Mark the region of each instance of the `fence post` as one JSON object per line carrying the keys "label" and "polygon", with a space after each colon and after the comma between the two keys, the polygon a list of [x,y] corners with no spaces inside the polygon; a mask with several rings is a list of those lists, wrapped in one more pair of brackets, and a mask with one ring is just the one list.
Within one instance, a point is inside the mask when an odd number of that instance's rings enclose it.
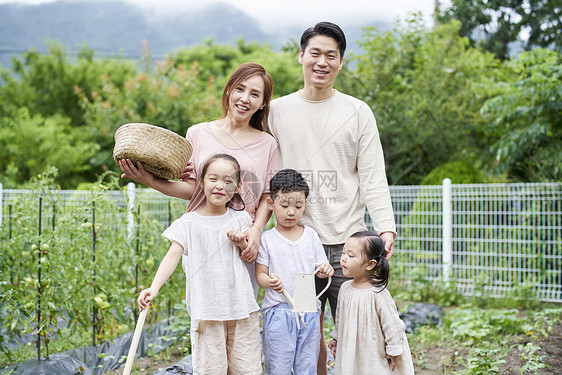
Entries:
{"label": "fence post", "polygon": [[133,213],[135,205],[135,198],[136,192],[135,183],[131,182],[127,184],[128,200],[128,220],[127,218],[128,225],[128,240],[130,241],[133,239],[135,226],[135,222]]}
{"label": "fence post", "polygon": [[442,236],[443,250],[442,259],[443,273],[444,281],[448,283],[449,281],[452,268],[452,197],[451,181],[449,178],[445,178],[442,183],[443,215],[442,221],[443,223]]}
{"label": "fence post", "polygon": [[[93,292],[94,298],[96,295],[96,263],[95,265],[96,259],[96,230],[95,207],[95,201],[92,201],[92,250],[93,272],[93,281],[92,279]],[[97,314],[97,308],[94,302],[92,313],[92,345],[95,346],[96,344]]]}
{"label": "fence post", "polygon": [[37,294],[37,354],[37,361],[42,361],[40,356],[41,352],[41,335],[42,331],[41,326],[41,298],[42,294],[41,281],[41,262],[42,252],[38,249],[40,249],[40,243],[42,232],[42,197],[39,197],[38,216],[38,235],[39,241],[37,245],[38,248],[37,253],[38,272],[37,275],[38,279]]}
{"label": "fence post", "polygon": [[3,211],[3,186],[1,182],[0,184],[0,228],[2,227]]}

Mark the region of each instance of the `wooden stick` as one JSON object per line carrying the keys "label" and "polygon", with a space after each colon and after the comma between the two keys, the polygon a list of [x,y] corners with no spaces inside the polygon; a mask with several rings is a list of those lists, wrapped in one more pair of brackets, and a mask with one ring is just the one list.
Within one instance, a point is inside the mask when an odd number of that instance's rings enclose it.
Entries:
{"label": "wooden stick", "polygon": [[148,312],[149,306],[147,306],[139,315],[139,316],[133,336],[127,359],[123,373],[123,375],[130,375],[136,354],[137,349],[139,340],[142,333],[143,326]]}

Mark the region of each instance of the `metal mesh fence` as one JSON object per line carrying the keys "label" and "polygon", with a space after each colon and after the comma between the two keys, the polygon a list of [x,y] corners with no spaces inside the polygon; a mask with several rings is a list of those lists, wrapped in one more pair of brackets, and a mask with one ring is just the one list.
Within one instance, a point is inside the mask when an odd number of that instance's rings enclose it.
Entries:
{"label": "metal mesh fence", "polygon": [[[175,198],[171,198],[151,189],[135,189],[131,195],[120,191],[103,191],[104,198],[115,208],[105,214],[111,216],[112,222],[122,222],[124,226],[128,225],[133,219],[130,208],[137,213],[142,212],[143,217],[148,217],[156,221],[164,228],[183,213],[187,205],[187,201]],[[0,189],[2,193],[0,223],[4,228],[10,224],[9,216],[24,205],[32,205],[36,203],[29,200],[37,200],[38,196],[43,196],[43,221],[50,222],[56,219],[56,215],[67,214],[75,212],[91,202],[93,194],[89,191],[72,190],[49,191],[41,194],[27,190]],[[130,202],[131,198],[135,202]],[[100,220],[105,219],[101,216]]]}
{"label": "metal mesh fence", "polygon": [[[526,288],[543,301],[562,302],[562,183],[527,183],[523,184],[495,184],[451,185],[451,212],[444,212],[443,186],[392,186],[391,193],[398,232],[393,261],[394,269],[401,269],[400,277],[407,278],[413,270],[423,268],[426,278],[437,281],[441,280],[454,282],[465,295],[481,293],[491,296],[502,296],[517,289]],[[186,201],[170,198],[150,189],[135,191],[135,208],[159,223],[164,228],[185,211]],[[57,210],[75,210],[87,204],[91,192],[75,191],[49,192],[51,198],[47,201],[58,206]],[[22,190],[3,190],[1,196],[1,220],[2,230],[6,230],[12,210],[18,209],[18,202],[28,199],[30,193]],[[121,209],[111,213],[114,221],[130,226],[134,216],[128,209],[131,197],[121,192],[108,191],[103,193]],[[450,239],[444,237],[444,218],[451,216]],[[48,202],[45,209],[46,220],[56,212],[50,212]],[[370,217],[366,214],[367,225],[372,228]],[[451,259],[450,264],[445,264],[443,259]]]}
{"label": "metal mesh fence", "polygon": [[562,184],[496,184],[494,185],[458,185],[453,187],[453,271],[457,284],[468,294],[474,294],[479,287],[489,295],[500,296],[515,288],[532,287],[536,292],[539,299],[547,301],[562,301]]}
{"label": "metal mesh fence", "polygon": [[[492,184],[452,185],[450,193],[451,199],[451,212],[444,212],[443,186],[402,186],[390,187],[398,233],[395,245],[395,269],[401,269],[400,277],[406,279],[416,269],[423,268],[428,279],[454,282],[465,295],[504,296],[509,293],[525,290],[543,301],[562,302],[562,183],[528,183],[523,184]],[[443,260],[448,255],[444,251],[444,219],[447,214],[451,216],[450,264],[445,264]],[[372,223],[366,213],[367,223]],[[449,265],[449,275],[445,273]]]}

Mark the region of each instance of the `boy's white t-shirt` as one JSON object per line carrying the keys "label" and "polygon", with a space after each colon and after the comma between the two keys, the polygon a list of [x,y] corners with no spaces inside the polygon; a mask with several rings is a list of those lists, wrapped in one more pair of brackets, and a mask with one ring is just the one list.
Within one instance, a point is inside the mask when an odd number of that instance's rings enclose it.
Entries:
{"label": "boy's white t-shirt", "polygon": [[[317,233],[311,227],[305,226],[302,236],[296,241],[291,241],[274,228],[263,233],[260,239],[260,244],[258,256],[255,262],[269,267],[269,273],[274,273],[280,278],[286,291],[293,296],[294,273],[312,273],[321,264],[328,261],[322,244]],[[282,294],[277,292],[270,288],[266,288],[264,298],[262,304],[262,315],[264,315],[273,307],[281,303],[287,303]]]}
{"label": "boy's white t-shirt", "polygon": [[251,227],[252,221],[249,214],[244,211],[236,211],[229,208],[225,214],[220,216],[203,216],[194,211],[185,214],[175,221],[163,232],[163,236],[180,244],[184,250],[182,254],[182,266],[186,275],[186,301],[187,309],[192,319],[201,320],[215,320],[219,321],[243,319],[248,317],[251,312],[257,311],[259,307],[256,301],[246,262],[240,260],[240,250],[227,237],[227,231],[234,229],[244,231]]}

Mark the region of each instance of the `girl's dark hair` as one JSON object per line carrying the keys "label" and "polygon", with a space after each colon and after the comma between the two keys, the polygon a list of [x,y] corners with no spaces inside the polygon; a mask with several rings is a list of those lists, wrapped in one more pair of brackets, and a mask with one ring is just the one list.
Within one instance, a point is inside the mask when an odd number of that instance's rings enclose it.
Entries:
{"label": "girl's dark hair", "polygon": [[246,80],[254,76],[258,76],[262,78],[264,83],[263,102],[264,107],[253,114],[249,122],[252,127],[261,131],[268,129],[268,119],[270,108],[270,103],[273,92],[273,81],[271,77],[267,72],[264,67],[256,63],[249,62],[239,65],[230,76],[224,88],[222,96],[222,108],[223,116],[226,117],[229,110],[230,97],[237,86]]}
{"label": "girl's dark hair", "polygon": [[362,232],[357,232],[350,236],[353,238],[363,238],[363,255],[366,260],[375,260],[377,263],[369,277],[371,284],[377,287],[383,287],[378,291],[382,291],[387,286],[389,277],[389,264],[386,258],[387,254],[385,250],[384,243],[378,235],[370,231],[360,231]]}
{"label": "girl's dark hair", "polygon": [[[207,172],[209,166],[215,161],[221,159],[228,161],[234,164],[236,170],[234,176],[236,180],[237,186],[241,181],[241,175],[240,166],[236,158],[228,154],[215,154],[208,159],[204,164],[200,176],[200,181],[202,182]],[[233,197],[227,202],[226,207],[229,207],[237,211],[241,211],[245,209],[245,204],[240,194],[236,192]]]}
{"label": "girl's dark hair", "polygon": [[311,27],[304,31],[301,37],[300,44],[300,49],[304,52],[311,38],[320,35],[329,37],[335,40],[338,46],[338,49],[340,53],[340,59],[343,59],[346,48],[346,40],[345,35],[341,28],[337,25],[333,23],[329,22],[318,22],[315,26]]}

